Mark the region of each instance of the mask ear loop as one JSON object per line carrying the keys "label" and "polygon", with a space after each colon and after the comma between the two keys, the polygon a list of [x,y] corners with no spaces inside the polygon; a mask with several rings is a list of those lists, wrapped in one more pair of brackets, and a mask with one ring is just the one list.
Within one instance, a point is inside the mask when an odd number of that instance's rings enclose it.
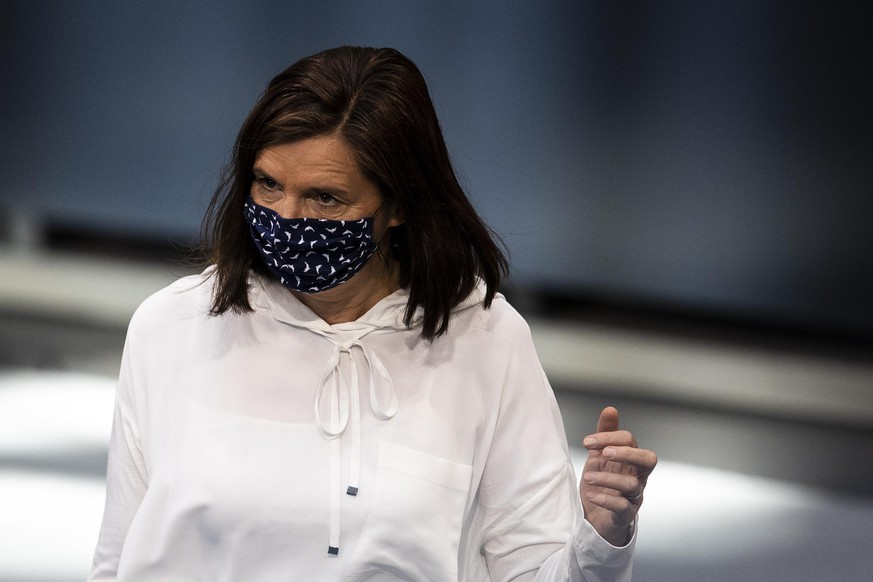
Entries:
{"label": "mask ear loop", "polygon": [[[382,262],[388,264],[389,262],[389,257],[382,252],[381,244],[384,239],[388,237],[393,227],[388,227],[385,231],[382,236],[379,240],[375,242],[376,246],[376,250],[375,252],[379,257]],[[375,227],[375,218],[377,214],[381,209],[387,201],[383,200],[379,207],[375,210],[372,216],[373,221]]]}

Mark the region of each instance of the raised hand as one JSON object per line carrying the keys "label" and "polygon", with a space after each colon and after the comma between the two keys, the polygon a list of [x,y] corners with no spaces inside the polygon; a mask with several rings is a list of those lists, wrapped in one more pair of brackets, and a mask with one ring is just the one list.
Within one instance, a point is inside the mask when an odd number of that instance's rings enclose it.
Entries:
{"label": "raised hand", "polygon": [[626,545],[630,538],[630,528],[642,503],[644,490],[649,476],[658,462],[655,452],[639,448],[633,435],[625,430],[619,430],[619,415],[617,409],[608,406],[600,413],[596,433],[588,436],[582,441],[589,453],[580,484],[580,495],[586,519],[605,540],[616,546]]}

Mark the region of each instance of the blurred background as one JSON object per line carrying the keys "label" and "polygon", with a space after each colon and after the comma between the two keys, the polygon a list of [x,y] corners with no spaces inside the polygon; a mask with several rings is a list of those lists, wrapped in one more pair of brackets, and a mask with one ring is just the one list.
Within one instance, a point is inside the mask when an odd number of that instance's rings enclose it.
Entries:
{"label": "blurred background", "polygon": [[191,270],[189,251],[240,124],[271,77],[299,58],[341,43],[396,47],[418,64],[428,81],[461,180],[482,215],[507,244],[514,268],[505,293],[530,322],[543,364],[557,392],[571,444],[593,430],[601,406],[618,405],[625,425],[661,457],[641,517],[635,579],[653,581],[868,580],[873,561],[873,379],[873,77],[871,71],[873,7],[863,2],[583,2],[240,1],[119,3],[9,0],[0,4],[0,406],[0,582],[80,580],[86,575],[102,512],[106,447],[117,371],[127,320],[141,299]]}

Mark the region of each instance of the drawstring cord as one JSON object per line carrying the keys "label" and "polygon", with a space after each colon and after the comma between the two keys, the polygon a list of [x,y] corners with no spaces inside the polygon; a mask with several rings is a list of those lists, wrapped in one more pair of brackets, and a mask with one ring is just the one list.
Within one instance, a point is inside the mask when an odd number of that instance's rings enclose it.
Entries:
{"label": "drawstring cord", "polygon": [[[334,344],[334,349],[323,370],[315,398],[314,407],[316,426],[321,436],[330,441],[331,460],[330,529],[328,555],[339,555],[340,507],[342,499],[341,474],[341,436],[351,427],[351,447],[349,481],[345,491],[347,495],[356,496],[359,490],[361,445],[361,426],[360,393],[357,364],[351,350],[358,347],[368,368],[368,387],[370,409],[376,419],[384,421],[391,419],[397,412],[399,403],[392,379],[384,365],[375,353],[360,342],[360,338],[340,344],[328,336],[323,336]],[[321,403],[327,389],[330,395],[330,419],[326,424],[322,418]],[[350,384],[340,370],[341,354],[347,354],[350,364]],[[382,403],[377,392],[376,377],[380,379],[387,395],[387,403]]]}

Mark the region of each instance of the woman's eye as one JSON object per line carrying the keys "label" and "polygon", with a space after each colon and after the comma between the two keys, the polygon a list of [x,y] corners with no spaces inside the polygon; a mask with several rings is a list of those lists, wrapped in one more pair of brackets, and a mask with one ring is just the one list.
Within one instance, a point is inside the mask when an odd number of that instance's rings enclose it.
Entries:
{"label": "woman's eye", "polygon": [[274,190],[278,187],[278,183],[274,180],[266,177],[262,177],[257,180],[260,186],[268,190]]}
{"label": "woman's eye", "polygon": [[324,192],[320,192],[315,195],[315,198],[318,203],[326,206],[335,204],[337,201],[335,197],[330,194]]}

